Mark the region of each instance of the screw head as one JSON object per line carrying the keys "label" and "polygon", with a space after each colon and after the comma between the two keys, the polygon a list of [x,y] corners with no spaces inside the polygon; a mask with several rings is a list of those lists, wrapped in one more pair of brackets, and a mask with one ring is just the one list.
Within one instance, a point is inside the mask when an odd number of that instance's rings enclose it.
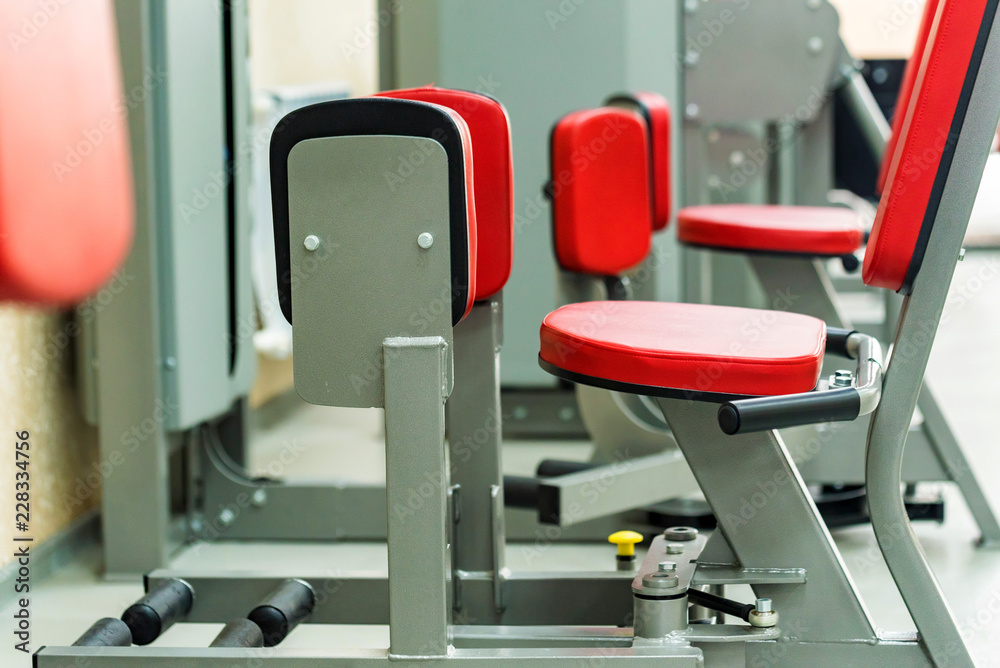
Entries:
{"label": "screw head", "polygon": [[267,494],[266,490],[262,489],[258,489],[253,492],[251,499],[252,504],[256,507],[262,507],[266,504],[267,500]]}
{"label": "screw head", "polygon": [[177,359],[171,355],[164,360],[164,367],[168,370],[172,370],[176,369],[177,365]]}
{"label": "screw head", "polygon": [[807,47],[810,53],[815,54],[819,54],[823,50],[824,44],[823,39],[817,36],[809,39],[807,43]]}
{"label": "screw head", "polygon": [[218,522],[222,527],[227,527],[232,525],[236,518],[235,514],[232,510],[227,508],[220,512],[218,518]]}
{"label": "screw head", "polygon": [[316,251],[319,247],[321,242],[319,237],[315,235],[308,235],[304,240],[304,246],[306,250],[311,252]]}
{"label": "screw head", "polygon": [[688,118],[697,118],[700,112],[700,108],[698,104],[694,103],[689,103],[686,107],[685,113]]}
{"label": "screw head", "polygon": [[432,247],[434,242],[434,238],[432,234],[426,232],[420,234],[417,239],[417,243],[420,248],[426,250]]}

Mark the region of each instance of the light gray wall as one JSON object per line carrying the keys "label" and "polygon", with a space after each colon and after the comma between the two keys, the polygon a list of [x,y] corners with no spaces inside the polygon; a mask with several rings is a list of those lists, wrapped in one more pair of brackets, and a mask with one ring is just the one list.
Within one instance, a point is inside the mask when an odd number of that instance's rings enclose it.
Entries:
{"label": "light gray wall", "polygon": [[[664,93],[679,110],[679,74],[676,62],[680,3],[675,0],[410,0],[402,2],[392,29],[392,63],[383,63],[383,87],[405,87],[428,84],[475,90],[496,96],[507,108],[512,121],[516,187],[515,210],[517,216],[514,270],[505,292],[505,340],[501,375],[505,386],[551,386],[552,378],[537,368],[538,330],[543,317],[557,306],[556,270],[551,243],[550,211],[540,192],[548,177],[550,127],[562,116],[577,109],[597,106],[612,93],[641,89]],[[658,274],[658,298],[672,299],[678,296],[679,265],[672,232],[666,232],[657,242],[668,258]]]}

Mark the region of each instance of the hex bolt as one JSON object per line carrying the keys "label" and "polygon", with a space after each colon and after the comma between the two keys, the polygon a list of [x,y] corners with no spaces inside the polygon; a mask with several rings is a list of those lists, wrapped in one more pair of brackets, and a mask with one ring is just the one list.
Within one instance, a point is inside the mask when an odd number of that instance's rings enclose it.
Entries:
{"label": "hex bolt", "polygon": [[308,235],[304,240],[304,246],[306,250],[311,252],[316,251],[319,247],[321,242],[319,237],[315,235]]}
{"label": "hex bolt", "polygon": [[420,248],[426,250],[432,247],[434,242],[434,238],[432,234],[426,232],[420,234],[417,239],[417,243]]}
{"label": "hex bolt", "polygon": [[677,566],[676,562],[669,561],[665,561],[658,564],[658,572],[667,573],[675,573],[677,570]]}
{"label": "hex bolt", "polygon": [[235,513],[230,509],[227,508],[220,512],[218,517],[218,521],[221,526],[227,527],[232,525],[236,518]]}
{"label": "hex bolt", "polygon": [[751,625],[756,628],[771,628],[777,626],[779,617],[777,612],[774,611],[771,598],[757,598],[755,604],[755,609],[750,611],[748,616],[748,620]]}
{"label": "hex bolt", "polygon": [[853,373],[848,370],[839,370],[834,373],[833,384],[836,387],[851,387],[853,380]]}
{"label": "hex bolt", "polygon": [[672,543],[666,545],[666,554],[673,555],[682,554],[684,551],[684,546],[679,544]]}
{"label": "hex bolt", "polygon": [[254,491],[251,498],[251,501],[254,506],[259,508],[264,506],[267,501],[267,491],[261,488]]}

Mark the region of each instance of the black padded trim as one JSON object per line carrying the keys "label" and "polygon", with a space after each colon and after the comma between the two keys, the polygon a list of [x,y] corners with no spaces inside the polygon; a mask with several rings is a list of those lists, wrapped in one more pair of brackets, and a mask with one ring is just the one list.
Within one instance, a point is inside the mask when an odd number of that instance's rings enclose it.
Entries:
{"label": "black padded trim", "polygon": [[902,286],[898,292],[907,296],[911,293],[915,279],[920,270],[948,180],[962,130],[964,126],[975,85],[978,79],[987,44],[994,24],[1000,0],[989,0],[986,7],[975,47],[965,79],[963,87],[936,176],[928,204],[911,260]]}
{"label": "black padded trim", "polygon": [[695,249],[749,256],[769,256],[785,258],[796,258],[809,260],[814,259],[832,259],[841,258],[844,256],[837,254],[830,255],[826,254],[806,253],[799,253],[787,251],[733,248],[729,247],[714,246],[702,244],[696,244],[678,240],[680,244],[686,247]]}
{"label": "black padded trim", "polygon": [[740,399],[750,398],[756,395],[742,395],[702,392],[673,388],[635,384],[616,381],[581,374],[563,369],[546,361],[539,356],[539,366],[547,372],[559,378],[575,383],[631,394],[644,396],[670,398],[723,404]]}
{"label": "black padded trim", "polygon": [[469,293],[469,246],[466,180],[466,158],[459,128],[450,115],[435,105],[391,98],[361,98],[316,104],[292,112],[283,118],[275,128],[270,148],[271,192],[279,300],[282,312],[288,321],[292,322],[292,281],[290,257],[288,178],[287,158],[296,144],[310,139],[347,136],[393,135],[435,139],[445,149],[449,163],[449,202],[451,233],[452,304],[453,324],[457,324],[465,315]]}

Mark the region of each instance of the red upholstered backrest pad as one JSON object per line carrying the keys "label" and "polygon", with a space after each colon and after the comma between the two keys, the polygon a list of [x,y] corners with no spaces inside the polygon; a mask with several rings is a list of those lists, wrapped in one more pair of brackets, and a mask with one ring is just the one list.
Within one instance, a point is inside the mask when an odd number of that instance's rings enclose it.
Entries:
{"label": "red upholstered backrest pad", "polygon": [[886,185],[865,256],[863,276],[866,283],[895,290],[907,289],[920,262],[937,211],[940,195],[958,138],[962,120],[956,112],[964,112],[963,93],[987,8],[993,4],[990,0],[941,0],[936,19],[931,28],[930,39],[914,85],[914,91],[892,160]]}
{"label": "red upholstered backrest pad", "polygon": [[5,45],[0,50],[0,299],[64,305],[81,300],[108,280],[126,256],[132,239],[133,209],[131,173],[124,99],[114,18],[110,0],[79,0],[52,4],[54,11],[34,0],[3,0],[0,4],[0,31]]}
{"label": "red upholstered backrest pad", "polygon": [[940,0],[926,0],[923,14],[914,51],[906,66],[893,117],[892,130],[881,165],[877,186],[878,193],[883,191],[891,163],[903,125],[912,95],[915,82],[921,65]]}
{"label": "red upholstered backrest pad", "polygon": [[639,92],[634,96],[642,106],[648,122],[652,148],[651,155],[652,164],[653,202],[654,206],[653,219],[654,230],[658,231],[666,228],[669,223],[672,210],[671,193],[672,189],[671,128],[671,115],[669,102],[659,94],[647,92]]}
{"label": "red upholstered backrest pad", "polygon": [[510,122],[506,111],[502,104],[488,96],[471,92],[430,87],[383,92],[379,96],[407,99],[437,104],[451,109],[463,117],[470,129],[474,160],[474,185],[478,241],[475,301],[484,300],[498,293],[505,285],[511,273],[513,257],[514,204],[513,167]]}
{"label": "red upholstered backrest pad", "polygon": [[650,251],[652,231],[650,195],[648,136],[645,122],[637,114],[621,109],[607,107],[573,113],[560,120],[552,133],[552,182],[554,241],[557,260],[562,268],[570,272],[606,276],[618,275],[642,262]]}

